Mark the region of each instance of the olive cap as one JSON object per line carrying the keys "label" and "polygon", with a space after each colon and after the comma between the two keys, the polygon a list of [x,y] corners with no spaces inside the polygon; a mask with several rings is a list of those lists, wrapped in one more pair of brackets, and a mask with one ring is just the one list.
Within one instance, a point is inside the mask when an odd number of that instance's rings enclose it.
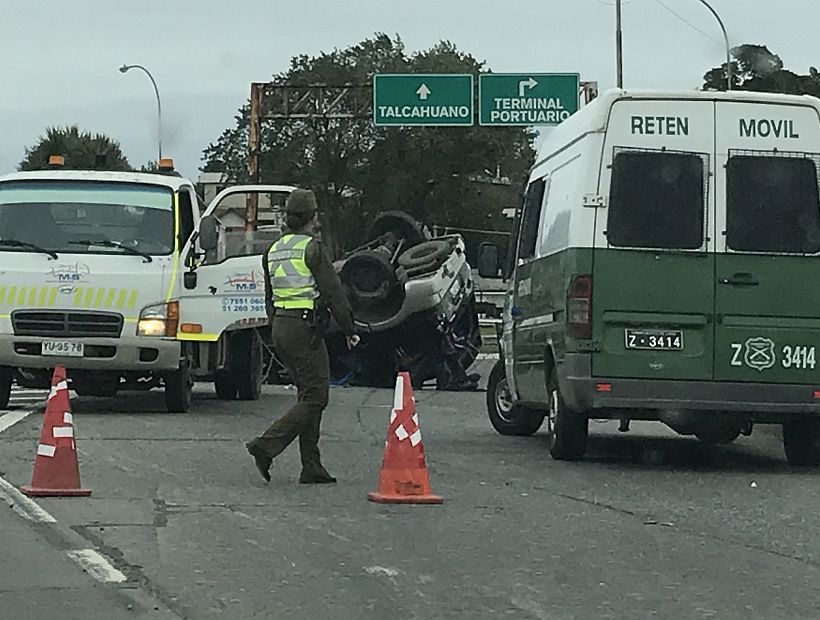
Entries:
{"label": "olive cap", "polygon": [[286,213],[289,215],[300,215],[313,216],[317,211],[317,203],[313,191],[302,189],[295,189],[288,197],[286,203]]}

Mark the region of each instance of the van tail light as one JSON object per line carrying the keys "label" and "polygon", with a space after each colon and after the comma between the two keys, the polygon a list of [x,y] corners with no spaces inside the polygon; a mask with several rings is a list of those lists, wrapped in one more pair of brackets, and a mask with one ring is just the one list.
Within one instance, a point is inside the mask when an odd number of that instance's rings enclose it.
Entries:
{"label": "van tail light", "polygon": [[592,337],[592,275],[575,275],[571,281],[567,298],[567,330],[570,336],[577,338],[588,339]]}

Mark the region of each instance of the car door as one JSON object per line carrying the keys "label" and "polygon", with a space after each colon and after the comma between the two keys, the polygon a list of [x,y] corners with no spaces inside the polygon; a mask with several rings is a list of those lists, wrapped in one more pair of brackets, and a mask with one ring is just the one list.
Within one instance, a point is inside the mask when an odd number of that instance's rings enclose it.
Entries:
{"label": "car door", "polygon": [[[262,325],[267,322],[264,293],[263,257],[269,247],[281,234],[285,199],[293,188],[289,186],[260,186],[230,187],[217,195],[203,214],[203,220],[212,217],[218,221],[218,246],[215,250],[204,252],[197,248],[198,239],[192,240],[197,259],[193,269],[196,281],[193,287],[183,285],[180,297],[180,332],[177,337],[182,340],[216,340],[223,331]],[[245,206],[247,200],[253,200],[258,214],[253,230],[246,230],[244,223]],[[185,254],[190,272],[192,254],[189,249]]]}
{"label": "car door", "polygon": [[599,193],[608,197],[607,207],[597,214],[592,278],[593,376],[653,379],[711,380],[713,372],[714,243],[711,237],[712,200],[713,101],[638,100],[615,103],[605,139]]}
{"label": "car door", "polygon": [[542,210],[549,191],[549,179],[542,177],[531,181],[527,188],[520,220],[513,285],[513,303],[511,309],[514,383],[520,400],[536,403],[546,403],[545,350],[546,346],[544,312],[541,296],[544,288],[537,275],[537,244]]}
{"label": "car door", "polygon": [[718,212],[717,225],[715,378],[722,381],[815,384],[820,343],[820,235],[820,199],[818,189],[820,125],[816,108],[805,106],[718,102],[716,114],[717,134],[716,140],[718,204],[726,206]]}

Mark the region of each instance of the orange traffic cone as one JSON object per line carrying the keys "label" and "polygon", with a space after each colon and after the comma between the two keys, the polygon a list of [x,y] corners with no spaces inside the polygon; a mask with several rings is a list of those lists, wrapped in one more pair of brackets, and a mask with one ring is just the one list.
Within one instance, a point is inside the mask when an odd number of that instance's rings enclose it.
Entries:
{"label": "orange traffic cone", "polygon": [[21,491],[28,496],[89,496],[92,490],[81,488],[72,417],[65,368],[58,365],[54,371],[51,390],[48,400],[39,444],[36,453],[34,470],[31,485],[21,487]]}
{"label": "orange traffic cone", "polygon": [[397,378],[394,396],[394,403],[389,425],[378,491],[369,493],[367,499],[380,503],[403,503],[442,504],[443,498],[432,494],[418,420],[409,372],[400,372]]}

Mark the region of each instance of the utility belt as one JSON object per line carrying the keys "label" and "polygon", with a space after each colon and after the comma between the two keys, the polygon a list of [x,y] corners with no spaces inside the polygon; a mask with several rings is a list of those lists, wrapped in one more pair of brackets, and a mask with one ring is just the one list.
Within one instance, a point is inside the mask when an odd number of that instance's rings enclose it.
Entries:
{"label": "utility belt", "polygon": [[274,317],[283,317],[298,318],[307,321],[313,325],[316,317],[316,312],[312,309],[297,309],[299,308],[287,309],[278,307],[274,307]]}
{"label": "utility belt", "polygon": [[327,307],[318,301],[315,309],[287,309],[278,307],[274,307],[274,321],[276,317],[287,317],[294,318],[306,321],[315,331],[317,337],[322,338],[327,330],[330,320],[330,316]]}

